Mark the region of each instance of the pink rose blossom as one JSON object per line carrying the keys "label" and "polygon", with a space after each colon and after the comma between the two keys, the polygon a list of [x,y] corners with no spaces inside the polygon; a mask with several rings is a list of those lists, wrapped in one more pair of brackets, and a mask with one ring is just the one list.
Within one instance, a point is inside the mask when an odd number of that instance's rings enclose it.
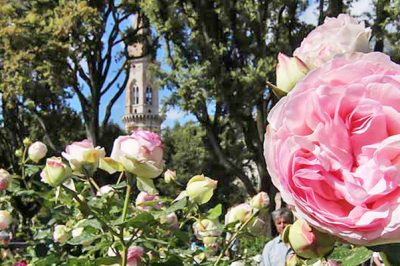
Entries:
{"label": "pink rose blossom", "polygon": [[265,157],[274,185],[281,191],[283,199],[289,204],[294,205],[299,215],[307,220],[311,225],[340,237],[352,243],[368,245],[396,242],[400,240],[400,109],[400,66],[390,61],[389,57],[381,53],[356,53],[338,57],[311,72],[285,97],[273,108],[268,117],[269,124],[265,139]]}
{"label": "pink rose blossom", "polygon": [[328,61],[337,55],[354,52],[369,52],[370,50],[368,42],[371,34],[370,28],[365,28],[363,23],[358,23],[351,17],[345,14],[341,14],[336,18],[326,18],[323,24],[314,29],[302,42],[300,47],[294,51],[293,56],[300,58],[308,67],[312,69],[317,67]]}
{"label": "pink rose blossom", "polygon": [[144,178],[154,178],[158,176],[162,173],[164,165],[163,156],[163,150],[160,137],[155,133],[143,130],[134,130],[130,136],[121,136],[116,139],[114,143],[111,158],[116,161],[122,164],[125,170],[129,172]]}
{"label": "pink rose blossom", "polygon": [[144,252],[143,248],[138,246],[133,246],[128,249],[127,264],[129,266],[135,266],[139,265],[140,262]]}
{"label": "pink rose blossom", "polygon": [[[137,208],[144,211],[150,210],[152,208],[157,208],[157,209],[161,208],[161,204],[159,203],[158,203],[160,199],[158,195],[152,195],[145,192],[140,192],[137,197],[135,203]],[[155,204],[150,204],[150,203],[154,203]]]}
{"label": "pink rose blossom", "polygon": [[100,158],[105,157],[105,152],[104,148],[98,146],[94,148],[93,141],[86,139],[79,142],[74,142],[66,147],[66,152],[62,152],[62,156],[69,161],[69,163],[73,171],[81,172],[83,171],[87,174],[91,175],[98,167]]}

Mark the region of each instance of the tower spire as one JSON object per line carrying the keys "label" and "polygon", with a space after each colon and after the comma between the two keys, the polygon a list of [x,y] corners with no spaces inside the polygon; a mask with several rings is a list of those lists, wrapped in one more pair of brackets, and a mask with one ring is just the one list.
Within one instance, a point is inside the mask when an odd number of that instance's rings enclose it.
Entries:
{"label": "tower spire", "polygon": [[[125,91],[126,95],[125,102],[125,114],[122,118],[125,128],[128,133],[134,129],[140,128],[158,132],[160,131],[161,119],[159,113],[159,109],[158,88],[155,87],[153,80],[154,78],[149,69],[149,67],[152,62],[151,55],[145,53],[145,44],[141,42],[136,42],[128,46],[128,52],[130,57],[135,58],[130,60],[130,65],[129,76]],[[143,18],[141,14],[136,14],[134,20],[134,28],[138,29],[137,34],[146,34],[147,30],[143,28]]]}

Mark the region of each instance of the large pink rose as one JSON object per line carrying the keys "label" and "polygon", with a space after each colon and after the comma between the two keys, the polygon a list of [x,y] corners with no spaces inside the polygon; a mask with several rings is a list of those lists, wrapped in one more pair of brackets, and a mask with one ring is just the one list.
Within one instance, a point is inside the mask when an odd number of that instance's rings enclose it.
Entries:
{"label": "large pink rose", "polygon": [[338,236],[352,243],[369,245],[383,243],[398,242],[400,238],[400,72],[400,66],[390,61],[389,57],[381,53],[355,53],[336,58],[319,68],[311,72],[285,97],[274,107],[268,117],[269,123],[265,140],[265,154],[269,172],[276,187],[280,190],[285,201],[296,206],[298,213],[314,226]]}
{"label": "large pink rose", "polygon": [[302,60],[311,69],[315,68],[332,59],[334,56],[354,52],[369,52],[370,50],[368,42],[371,34],[370,28],[365,28],[363,23],[358,23],[351,17],[345,14],[341,14],[336,18],[326,18],[323,24],[314,29],[302,42],[300,47],[295,50],[293,54]]}

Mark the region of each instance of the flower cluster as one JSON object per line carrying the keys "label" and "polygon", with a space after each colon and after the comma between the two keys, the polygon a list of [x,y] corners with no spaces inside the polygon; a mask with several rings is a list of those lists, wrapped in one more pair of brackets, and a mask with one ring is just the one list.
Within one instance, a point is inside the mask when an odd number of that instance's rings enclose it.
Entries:
{"label": "flower cluster", "polygon": [[[277,70],[278,80],[287,79],[285,91],[290,91],[271,111],[268,117],[269,124],[265,138],[265,157],[274,185],[280,190],[285,201],[295,206],[297,213],[315,227],[355,244],[372,245],[399,241],[400,225],[399,180],[400,132],[398,124],[400,117],[400,65],[396,64],[385,54],[378,52],[369,53],[368,42],[370,30],[346,15],[341,15],[337,18],[329,18],[306,37],[293,55],[298,59],[281,59]],[[289,66],[286,61],[296,61]],[[307,73],[306,69],[313,69]]]}

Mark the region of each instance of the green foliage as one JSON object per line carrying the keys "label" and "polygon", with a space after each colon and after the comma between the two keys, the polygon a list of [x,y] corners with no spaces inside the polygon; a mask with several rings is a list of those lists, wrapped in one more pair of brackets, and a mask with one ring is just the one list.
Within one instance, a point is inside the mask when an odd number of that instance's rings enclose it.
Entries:
{"label": "green foliage", "polygon": [[[102,136],[102,131],[108,124],[111,114],[111,109],[116,101],[121,95],[128,79],[128,57],[127,44],[143,36],[130,28],[126,29],[122,26],[138,7],[134,2],[124,1],[117,3],[119,1],[58,1],[34,0],[32,1],[10,1],[0,7],[0,59],[1,63],[0,80],[0,91],[4,98],[3,103],[10,105],[10,98],[22,96],[23,100],[33,100],[38,105],[37,100],[45,96],[50,99],[46,104],[52,104],[57,97],[64,99],[75,94],[80,104],[87,137],[92,139],[96,144]],[[100,122],[100,103],[105,104],[104,119]],[[108,102],[103,101],[106,94],[109,98]],[[45,95],[53,95],[52,99]],[[125,48],[120,48],[122,43]]]}
{"label": "green foliage", "polygon": [[[185,183],[196,174],[201,173],[207,176],[211,176],[218,180],[217,197],[211,201],[211,205],[222,202],[225,209],[244,200],[245,194],[240,185],[232,182],[235,175],[234,171],[228,172],[223,168],[213,154],[209,152],[209,146],[205,131],[199,124],[193,122],[189,122],[183,125],[176,124],[173,128],[166,128],[162,136],[164,145],[166,168],[176,170],[177,174],[177,179],[179,183]],[[167,184],[160,182],[161,191],[167,195],[178,195],[177,191]]]}
{"label": "green foliage", "polygon": [[329,259],[331,259],[336,260],[341,262],[343,266],[356,266],[361,264],[367,261],[371,258],[372,252],[366,248],[364,247],[354,247],[349,245],[343,244],[344,245],[339,245],[336,247],[331,255],[329,255]]}
{"label": "green foliage", "polygon": [[248,193],[253,195],[256,191],[255,187],[258,183],[262,190],[273,192],[274,190],[267,173],[263,156],[261,150],[266,122],[266,115],[275,100],[265,82],[273,79],[277,52],[283,50],[290,53],[311,28],[298,20],[298,16],[305,6],[302,1],[281,2],[277,1],[187,1],[162,1],[147,0],[142,2],[141,7],[157,31],[167,41],[167,62],[173,70],[160,74],[164,83],[173,92],[167,104],[176,105],[196,116],[204,133],[208,140],[207,146],[213,154],[213,160],[218,162],[226,179],[232,182],[237,176],[242,181]]}

